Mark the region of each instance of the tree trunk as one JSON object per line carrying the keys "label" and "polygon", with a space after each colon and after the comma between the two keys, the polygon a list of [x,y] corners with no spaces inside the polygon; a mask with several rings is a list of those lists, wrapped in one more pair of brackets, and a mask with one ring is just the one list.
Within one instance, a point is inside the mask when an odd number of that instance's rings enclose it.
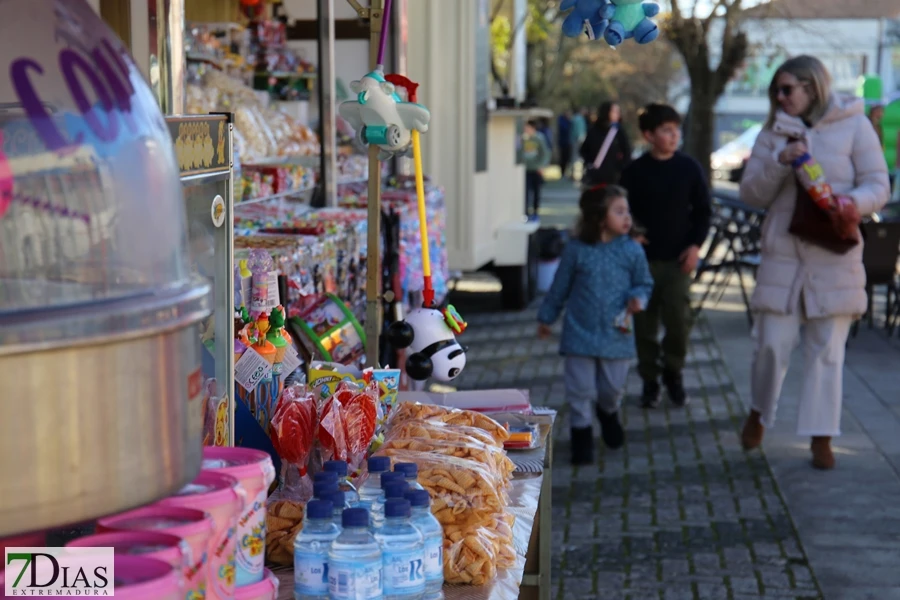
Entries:
{"label": "tree trunk", "polygon": [[699,162],[709,181],[711,174],[710,156],[713,151],[713,144],[715,121],[715,109],[716,97],[708,87],[706,78],[692,78],[691,85],[691,95],[690,116],[685,138],[685,151]]}

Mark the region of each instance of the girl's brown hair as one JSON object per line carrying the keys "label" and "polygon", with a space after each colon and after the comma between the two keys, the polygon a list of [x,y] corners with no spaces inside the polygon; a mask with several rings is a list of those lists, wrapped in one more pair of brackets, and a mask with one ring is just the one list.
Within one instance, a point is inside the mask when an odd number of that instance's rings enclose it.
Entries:
{"label": "girl's brown hair", "polygon": [[826,111],[831,98],[831,77],[827,69],[819,59],[809,55],[800,55],[789,59],[780,66],[773,76],[768,89],[768,95],[770,103],[769,115],[765,124],[765,129],[771,129],[775,122],[777,110],[779,109],[777,80],[781,74],[786,73],[794,76],[800,82],[807,87],[811,100],[809,108],[805,115],[801,115],[808,123],[813,124],[819,121]]}
{"label": "girl's brown hair", "polygon": [[585,244],[595,244],[601,241],[603,228],[610,206],[615,199],[622,198],[627,199],[627,192],[623,187],[615,185],[609,185],[589,189],[583,192],[579,200],[580,216],[575,229],[576,237]]}

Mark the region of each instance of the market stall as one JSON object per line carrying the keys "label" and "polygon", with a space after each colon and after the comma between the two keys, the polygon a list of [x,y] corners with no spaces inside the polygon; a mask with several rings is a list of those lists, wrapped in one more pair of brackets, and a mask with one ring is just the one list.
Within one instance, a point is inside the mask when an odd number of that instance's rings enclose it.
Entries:
{"label": "market stall", "polygon": [[[154,92],[144,83],[127,51],[82,0],[56,12],[52,0],[39,0],[28,8],[41,14],[41,32],[0,27],[14,43],[29,48],[28,36],[54,41],[48,50],[94,74],[95,105],[85,105],[80,83],[48,68],[41,73],[57,87],[40,103],[28,78],[14,77],[11,102],[3,104],[0,164],[0,324],[4,337],[1,366],[34,375],[6,380],[10,395],[39,401],[4,404],[0,480],[15,492],[0,502],[0,537],[27,534],[28,546],[113,547],[127,585],[153,586],[156,598],[289,598],[298,573],[295,543],[326,505],[343,506],[327,485],[337,471],[342,492],[357,490],[371,517],[401,518],[414,502],[439,523],[437,561],[413,578],[442,586],[448,597],[515,598],[524,580],[549,595],[548,554],[531,549],[537,531],[548,541],[551,416],[533,408],[522,393],[516,402],[454,397],[404,396],[400,390],[403,372],[416,381],[452,381],[465,367],[465,350],[455,341],[467,325],[453,307],[441,306],[448,278],[443,236],[443,191],[423,174],[419,136],[427,131],[428,110],[416,102],[415,84],[382,68],[390,3],[357,8],[372,28],[373,65],[344,114],[368,158],[348,149],[338,163],[336,206],[313,207],[326,144],[310,128],[271,104],[273,89],[253,90],[240,52],[244,30],[231,24],[193,24],[185,38],[165,43],[166,64],[180,63],[176,49],[188,47],[186,81],[179,81],[175,65],[158,73]],[[282,56],[277,24],[254,20],[250,54]],[[382,93],[403,122],[379,122],[363,105]],[[391,176],[383,171],[389,158],[410,153],[413,176]],[[398,368],[385,368],[379,356],[382,336],[403,353]],[[380,497],[387,473],[406,474],[399,497]],[[0,23],[28,23],[20,5],[3,4]],[[164,107],[182,102],[194,115],[161,117],[152,93]],[[385,317],[385,289],[394,296],[404,318]],[[18,57],[4,72],[25,73],[33,67]],[[40,373],[79,374],[53,378],[34,389]],[[340,598],[340,584],[327,579],[330,597]],[[156,14],[157,28],[173,21],[172,14]],[[525,575],[532,555],[541,569]],[[175,1],[157,5],[179,12]],[[25,545],[21,537],[0,545]],[[373,522],[375,537],[387,535]]]}

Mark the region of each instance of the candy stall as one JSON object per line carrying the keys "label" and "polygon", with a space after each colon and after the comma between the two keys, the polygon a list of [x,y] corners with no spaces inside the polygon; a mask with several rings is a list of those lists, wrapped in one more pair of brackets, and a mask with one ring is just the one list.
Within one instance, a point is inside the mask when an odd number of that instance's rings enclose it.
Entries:
{"label": "candy stall", "polygon": [[[312,132],[233,82],[243,76],[239,61],[228,70],[190,67],[185,105],[199,114],[164,117],[128,51],[83,0],[33,0],[26,11],[21,3],[0,3],[0,30],[17,51],[4,57],[11,80],[0,103],[0,374],[4,397],[29,400],[0,403],[0,484],[0,547],[113,548],[116,595],[141,600],[404,597],[496,599],[549,596],[549,533],[552,412],[531,406],[526,393],[511,391],[442,394],[404,391],[403,382],[450,384],[466,368],[465,318],[443,302],[448,278],[442,189],[423,174],[422,151],[431,113],[418,100],[417,83],[383,68],[391,1],[358,8],[372,31],[371,70],[353,83],[357,93],[337,108],[367,152],[367,179],[349,165],[339,206],[313,207],[310,196],[318,181]],[[192,42],[186,46],[200,65],[235,59]],[[386,175],[384,166],[397,156],[411,161],[411,176]],[[397,365],[379,360],[381,340],[398,352]],[[400,299],[401,315],[384,315],[392,296]],[[179,82],[163,72],[170,95]],[[0,568],[0,586],[15,586]]]}

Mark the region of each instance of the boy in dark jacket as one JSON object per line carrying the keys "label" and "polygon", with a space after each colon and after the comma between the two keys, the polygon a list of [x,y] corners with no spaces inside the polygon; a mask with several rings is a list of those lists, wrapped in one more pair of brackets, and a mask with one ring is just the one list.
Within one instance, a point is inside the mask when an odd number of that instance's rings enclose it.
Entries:
{"label": "boy in dark jacket", "polygon": [[[643,381],[642,405],[646,408],[658,407],[660,395],[660,376],[671,401],[677,406],[683,406],[687,401],[682,375],[692,321],[690,294],[692,275],[699,261],[699,250],[708,235],[711,217],[710,191],[703,169],[697,161],[678,150],[681,137],[681,116],[670,105],[652,104],[645,107],[639,118],[639,125],[643,136],[650,146],[649,151],[629,165],[622,174],[621,183],[628,191],[634,220],[645,228],[647,242],[645,250],[655,284],[649,303],[645,311],[635,316],[635,332],[640,374]],[[658,335],[660,322],[666,331],[661,345]]]}

